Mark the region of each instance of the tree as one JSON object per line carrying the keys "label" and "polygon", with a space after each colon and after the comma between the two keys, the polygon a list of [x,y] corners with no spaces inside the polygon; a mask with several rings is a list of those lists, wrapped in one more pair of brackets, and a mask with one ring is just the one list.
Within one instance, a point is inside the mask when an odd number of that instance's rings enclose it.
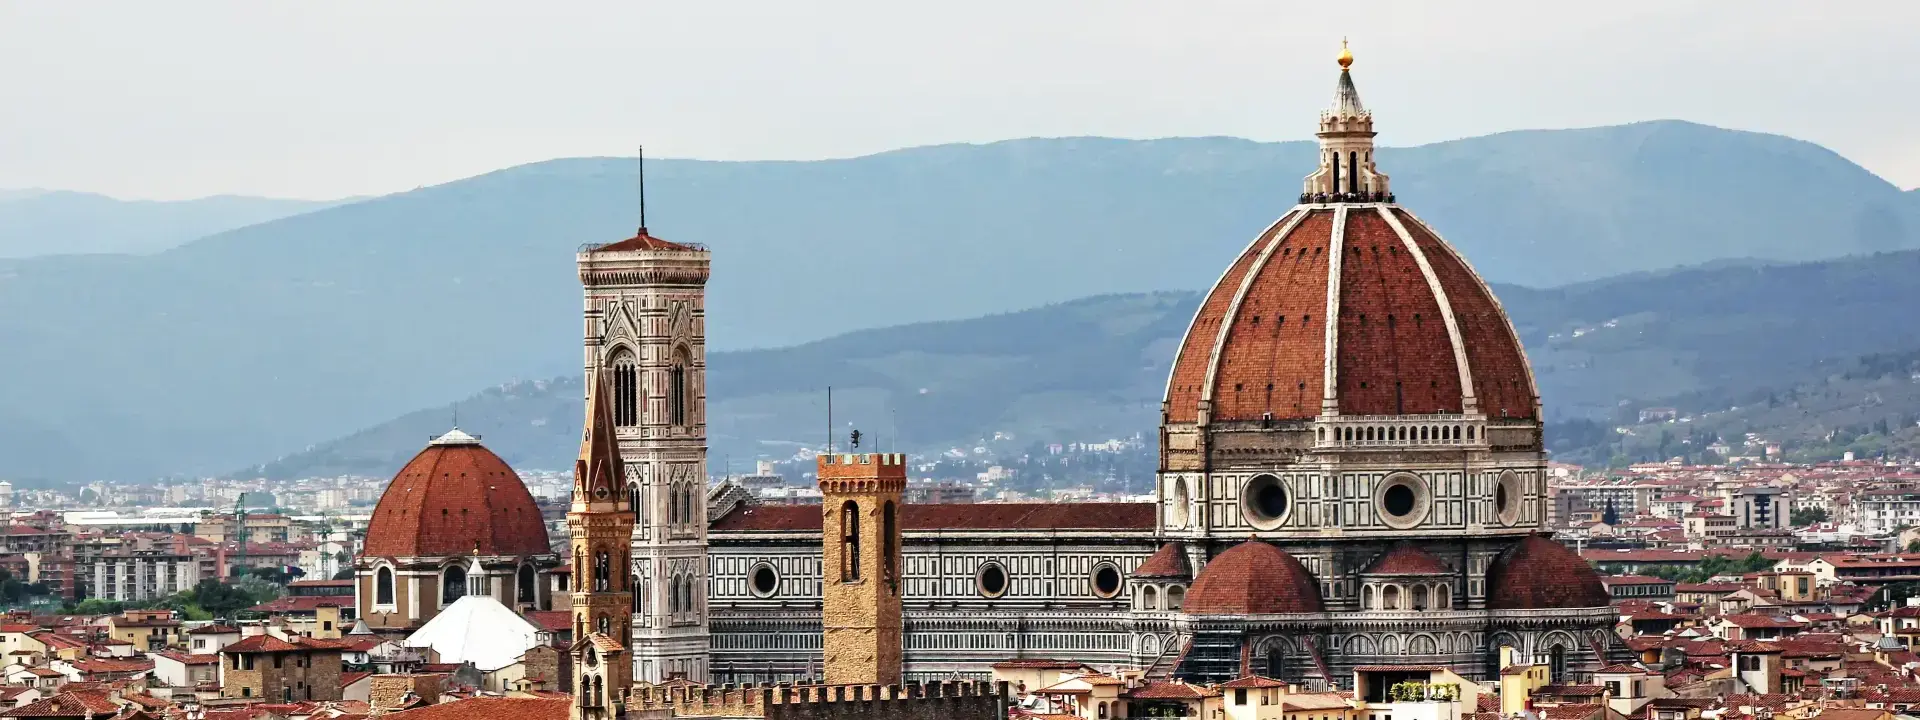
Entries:
{"label": "tree", "polygon": [[1795,526],[1806,526],[1825,522],[1830,519],[1830,514],[1825,508],[1812,507],[1794,510],[1790,513],[1790,523]]}

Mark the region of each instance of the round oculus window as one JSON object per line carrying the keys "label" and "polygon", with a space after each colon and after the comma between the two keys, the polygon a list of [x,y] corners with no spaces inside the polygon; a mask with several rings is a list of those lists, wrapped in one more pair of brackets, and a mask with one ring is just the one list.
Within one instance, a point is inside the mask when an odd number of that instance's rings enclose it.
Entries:
{"label": "round oculus window", "polygon": [[1111,563],[1102,563],[1096,567],[1092,575],[1092,584],[1094,592],[1099,598],[1114,598],[1120,591],[1122,581],[1119,569]]}
{"label": "round oculus window", "polygon": [[749,575],[750,590],[757,597],[765,598],[773,595],[777,592],[779,584],[779,574],[771,565],[763,563],[754,566]]}
{"label": "round oculus window", "polygon": [[1290,497],[1286,486],[1278,477],[1271,475],[1258,475],[1248,481],[1243,490],[1242,502],[1244,515],[1254,527],[1264,530],[1276,528],[1284,522],[1290,509]]}
{"label": "round oculus window", "polygon": [[980,594],[985,597],[992,598],[998,598],[1006,593],[1008,586],[1008,577],[1004,568],[998,562],[990,562],[983,565],[977,574],[977,587]]}
{"label": "round oculus window", "polygon": [[1425,519],[1430,505],[1430,495],[1424,480],[1412,473],[1400,472],[1388,476],[1375,490],[1374,501],[1379,516],[1386,525],[1395,529],[1409,529],[1417,526]]}
{"label": "round oculus window", "polygon": [[1509,526],[1517,524],[1521,519],[1522,509],[1524,504],[1522,500],[1524,494],[1520,476],[1512,470],[1502,471],[1494,491],[1494,505],[1497,518],[1501,524]]}

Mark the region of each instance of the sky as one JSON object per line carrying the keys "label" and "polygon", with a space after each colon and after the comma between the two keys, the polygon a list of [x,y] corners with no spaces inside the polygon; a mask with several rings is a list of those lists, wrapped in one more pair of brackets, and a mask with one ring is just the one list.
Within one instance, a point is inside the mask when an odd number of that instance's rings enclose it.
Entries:
{"label": "sky", "polygon": [[144,200],[239,194],[319,199],[396,192],[555,157],[629,155],[642,142],[650,155],[712,159],[806,159],[852,156],[908,146],[1043,136],[1236,136],[1265,141],[1305,139],[1332,93],[1340,38],[1351,40],[1355,78],[1386,145],[1414,145],[1516,129],[1582,127],[1671,118],[1795,137],[1824,145],[1905,189],[1920,182],[1920,1],[1864,0],[1841,4],[1747,0],[1740,2],[1308,2],[971,0],[967,2],[834,1],[316,2],[85,0],[74,2],[0,2],[0,188],[70,188]]}

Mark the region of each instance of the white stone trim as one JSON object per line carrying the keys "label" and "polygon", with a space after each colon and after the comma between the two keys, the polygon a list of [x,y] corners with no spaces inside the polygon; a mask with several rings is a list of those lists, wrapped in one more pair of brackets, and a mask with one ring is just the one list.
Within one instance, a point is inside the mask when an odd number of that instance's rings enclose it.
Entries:
{"label": "white stone trim", "polygon": [[1529,384],[1529,390],[1533,398],[1535,420],[1544,423],[1539,391],[1530,360],[1527,356],[1526,350],[1512,324],[1511,317],[1507,314],[1497,296],[1483,278],[1465,257],[1429,225],[1409,212],[1408,216],[1436,240],[1439,246],[1446,249],[1453,258],[1461,264],[1484,292],[1493,304],[1508,332],[1509,336],[1520,355],[1521,363]]}
{"label": "white stone trim", "polygon": [[1243,277],[1224,315],[1209,352],[1207,369],[1202,387],[1201,402],[1210,404],[1214,396],[1214,387],[1224,345],[1239,311],[1254,281],[1270,259],[1272,253],[1301,223],[1312,211],[1302,211],[1284,216],[1260,235],[1248,249],[1263,241],[1268,243]]}
{"label": "white stone trim", "polygon": [[1345,248],[1344,237],[1348,208],[1343,205],[1334,207],[1334,216],[1328,249],[1329,257],[1326,299],[1323,369],[1323,389],[1322,416],[1335,416],[1339,415],[1337,384],[1337,360],[1343,260]]}
{"label": "white stone trim", "polygon": [[1476,414],[1478,410],[1471,371],[1458,323],[1445,290],[1424,253],[1404,226],[1390,209],[1379,205],[1376,210],[1394,230],[1418,265],[1441,312],[1450,340],[1462,389],[1462,413],[1469,415]]}

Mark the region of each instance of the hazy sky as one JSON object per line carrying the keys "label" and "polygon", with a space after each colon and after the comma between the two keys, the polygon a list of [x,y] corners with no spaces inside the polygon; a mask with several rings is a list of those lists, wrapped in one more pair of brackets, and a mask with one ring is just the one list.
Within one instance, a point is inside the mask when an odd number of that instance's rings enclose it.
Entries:
{"label": "hazy sky", "polygon": [[230,192],[312,198],[392,192],[553,157],[628,154],[638,141],[658,155],[720,159],[821,158],[933,143],[1067,135],[1145,136],[1230,135],[1266,140],[1308,138],[1315,113],[1331,96],[1339,38],[1351,36],[1357,82],[1387,145],[1409,145],[1520,128],[1589,126],[1668,117],[1787,135],[1824,144],[1905,188],[1920,182],[1920,2],[1436,2],[1122,1],[634,2],[345,2],[0,0],[0,188],[51,187],[161,200]]}

